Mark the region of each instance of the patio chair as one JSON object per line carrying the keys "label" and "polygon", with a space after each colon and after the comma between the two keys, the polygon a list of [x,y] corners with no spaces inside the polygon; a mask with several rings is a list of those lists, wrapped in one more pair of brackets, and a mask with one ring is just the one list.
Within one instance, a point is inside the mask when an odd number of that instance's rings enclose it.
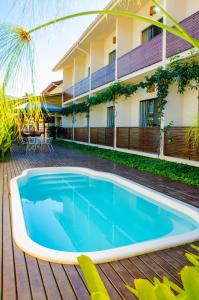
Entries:
{"label": "patio chair", "polygon": [[54,151],[53,144],[52,146],[53,137],[48,137],[50,138],[45,138],[45,146],[46,144],[50,152]]}
{"label": "patio chair", "polygon": [[34,137],[28,137],[28,140],[26,146],[26,152],[30,151],[34,151],[35,153],[36,147],[36,142]]}

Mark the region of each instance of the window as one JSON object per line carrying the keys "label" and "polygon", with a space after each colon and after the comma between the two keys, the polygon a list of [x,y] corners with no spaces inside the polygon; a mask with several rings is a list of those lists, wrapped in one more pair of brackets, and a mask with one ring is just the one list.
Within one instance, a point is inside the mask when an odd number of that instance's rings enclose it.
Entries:
{"label": "window", "polygon": [[110,127],[114,127],[114,118],[115,120],[114,115],[114,107],[112,106],[110,107],[108,107],[107,110],[107,127],[112,128]]}
{"label": "window", "polygon": [[88,78],[90,75],[90,65],[88,68]]}
{"label": "window", "polygon": [[109,64],[113,63],[116,59],[116,50],[115,50],[109,53]]}
{"label": "window", "polygon": [[[154,25],[152,25],[146,29],[142,31],[142,44],[143,44],[148,41],[149,41],[162,32],[162,29]],[[159,22],[163,23],[163,19],[162,17],[159,21]]]}
{"label": "window", "polygon": [[158,111],[158,100],[156,99],[152,99],[148,100],[142,101],[140,103],[140,126],[143,127],[148,127],[159,126]]}

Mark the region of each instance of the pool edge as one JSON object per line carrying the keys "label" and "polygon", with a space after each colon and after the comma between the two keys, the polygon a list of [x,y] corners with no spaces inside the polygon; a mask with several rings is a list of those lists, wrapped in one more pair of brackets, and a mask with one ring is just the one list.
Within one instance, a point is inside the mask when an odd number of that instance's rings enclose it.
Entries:
{"label": "pool edge", "polygon": [[[78,264],[77,257],[82,254],[90,256],[94,263],[104,263],[112,261],[120,260],[125,258],[148,253],[170,248],[176,247],[183,244],[193,242],[199,239],[199,228],[191,232],[175,236],[163,238],[121,247],[102,251],[90,252],[68,252],[58,251],[44,247],[36,243],[28,236],[25,223],[18,186],[18,179],[27,176],[28,173],[49,172],[71,171],[82,172],[88,175],[93,175],[107,179],[110,179],[117,183],[118,182],[122,185],[132,188],[144,194],[143,192],[148,193],[154,196],[155,194],[155,200],[184,214],[188,216],[199,224],[199,210],[195,207],[191,205],[170,197],[154,190],[114,174],[98,171],[86,168],[72,167],[46,167],[42,168],[33,168],[24,170],[21,175],[11,179],[10,183],[11,201],[12,232],[14,241],[21,250],[30,255],[45,261],[64,264],[72,264],[70,265]],[[164,203],[160,198],[167,199],[168,203]]]}

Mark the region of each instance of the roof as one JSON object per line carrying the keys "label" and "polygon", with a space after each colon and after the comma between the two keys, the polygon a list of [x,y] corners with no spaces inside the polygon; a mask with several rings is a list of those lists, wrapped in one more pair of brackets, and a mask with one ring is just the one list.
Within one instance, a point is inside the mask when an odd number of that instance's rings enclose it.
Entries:
{"label": "roof", "polygon": [[[55,81],[50,83],[41,93],[41,94],[45,96],[48,95],[52,94],[51,95],[55,93],[56,94],[60,94],[62,93],[62,89],[61,85],[63,84],[63,80],[58,80],[60,81]],[[54,91],[55,89],[57,90],[55,91]],[[58,88],[58,91],[57,89]]]}
{"label": "roof", "polygon": [[[62,65],[69,55],[77,48],[78,48],[79,44],[85,39],[93,27],[100,21],[107,16],[105,15],[97,15],[97,17],[95,19],[88,27],[83,33],[80,37],[66,53],[57,64],[53,67],[52,71],[57,71],[61,69]],[[112,8],[120,2],[122,0],[111,0],[108,5],[103,9],[106,10],[107,10]]]}

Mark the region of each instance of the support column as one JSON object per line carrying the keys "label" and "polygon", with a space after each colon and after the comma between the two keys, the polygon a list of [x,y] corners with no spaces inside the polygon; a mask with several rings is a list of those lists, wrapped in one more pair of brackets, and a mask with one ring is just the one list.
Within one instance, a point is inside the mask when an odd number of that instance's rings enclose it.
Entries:
{"label": "support column", "polygon": [[[164,156],[164,137],[165,133],[164,132],[165,123],[164,116],[162,116],[160,122],[160,150],[159,157]],[[166,30],[163,30],[163,34],[162,51],[162,56],[163,68],[166,69],[166,37],[167,33]],[[167,19],[165,15],[163,17],[163,24],[167,25]],[[164,2],[163,6],[166,11],[167,8],[167,0],[164,0]]]}
{"label": "support column", "polygon": [[75,136],[74,133],[74,129],[75,119],[75,115],[73,112],[72,117],[72,140],[74,141]]}
{"label": "support column", "polygon": [[113,148],[115,149],[117,146],[117,104],[115,100],[114,101],[114,139]]}

